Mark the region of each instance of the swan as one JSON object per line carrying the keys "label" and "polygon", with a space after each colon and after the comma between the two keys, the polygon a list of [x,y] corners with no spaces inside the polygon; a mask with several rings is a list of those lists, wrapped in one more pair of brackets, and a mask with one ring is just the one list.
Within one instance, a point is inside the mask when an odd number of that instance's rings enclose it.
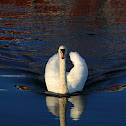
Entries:
{"label": "swan", "polygon": [[63,94],[72,93],[79,91],[82,91],[88,75],[88,68],[85,61],[79,54],[80,53],[74,52],[70,52],[70,58],[74,66],[70,71],[71,72],[66,72],[66,58],[67,50],[65,46],[63,45],[61,45],[58,50],[58,53],[53,55],[48,61],[45,68],[45,80],[47,88],[47,90],[51,92]]}

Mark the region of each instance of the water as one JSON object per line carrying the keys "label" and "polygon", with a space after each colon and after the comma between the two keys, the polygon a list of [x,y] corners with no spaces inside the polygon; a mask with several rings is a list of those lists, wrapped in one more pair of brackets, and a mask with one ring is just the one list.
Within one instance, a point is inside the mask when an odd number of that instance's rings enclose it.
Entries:
{"label": "water", "polygon": [[[3,126],[7,126],[11,125],[22,126],[26,125],[31,126],[63,125],[74,126],[93,126],[91,125],[100,126],[102,125],[107,126],[126,126],[126,121],[125,119],[126,115],[125,103],[126,89],[119,91],[119,87],[121,84],[125,84],[126,68],[126,19],[125,15],[126,9],[124,5],[126,4],[125,0],[117,0],[113,1],[109,0],[97,0],[81,1],[69,0],[65,1],[61,0],[50,0],[34,1],[36,0],[22,1],[5,0],[0,2],[0,80],[0,96],[1,100],[0,105],[0,124]],[[89,70],[89,75],[84,89],[90,93],[83,95],[73,96],[66,99],[61,99],[54,97],[39,94],[34,92],[18,90],[14,85],[19,85],[28,86],[41,91],[46,90],[46,86],[44,80],[44,71],[46,63],[51,56],[57,52],[58,47],[63,44],[68,48],[68,52],[73,51],[77,51],[86,60]],[[116,89],[108,89],[104,91],[99,91],[115,85],[118,85]],[[72,66],[69,60],[67,62],[67,70],[69,71]]]}

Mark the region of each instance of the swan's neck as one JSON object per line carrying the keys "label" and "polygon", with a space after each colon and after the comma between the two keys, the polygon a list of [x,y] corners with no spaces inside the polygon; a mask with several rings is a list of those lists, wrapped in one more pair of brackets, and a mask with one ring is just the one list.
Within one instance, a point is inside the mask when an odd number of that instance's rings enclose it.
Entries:
{"label": "swan's neck", "polygon": [[69,92],[68,91],[66,81],[66,63],[65,59],[61,59],[60,57],[60,80],[59,93],[65,94]]}

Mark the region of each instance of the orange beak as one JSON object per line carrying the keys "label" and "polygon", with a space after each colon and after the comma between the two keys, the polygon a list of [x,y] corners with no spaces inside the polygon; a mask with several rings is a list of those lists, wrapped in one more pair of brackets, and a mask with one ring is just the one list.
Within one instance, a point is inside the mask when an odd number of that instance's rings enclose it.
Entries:
{"label": "orange beak", "polygon": [[64,59],[64,54],[61,50],[61,59]]}

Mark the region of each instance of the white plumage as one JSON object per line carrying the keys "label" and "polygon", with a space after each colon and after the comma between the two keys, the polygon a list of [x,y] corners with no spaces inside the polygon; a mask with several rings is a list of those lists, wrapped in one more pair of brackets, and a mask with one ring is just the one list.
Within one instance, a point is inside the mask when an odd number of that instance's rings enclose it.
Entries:
{"label": "white plumage", "polygon": [[[66,93],[71,93],[79,91],[82,91],[83,88],[87,78],[88,74],[88,70],[85,60],[78,54],[80,53],[74,52],[70,52],[70,58],[74,66],[70,71],[65,74],[66,85],[68,92]],[[60,63],[60,60],[64,60],[65,63],[65,57],[64,59],[60,59],[60,50],[59,53],[56,54],[51,57],[46,65],[45,72],[45,78],[46,84],[48,91],[54,92],[57,93],[62,93],[59,91],[60,85],[60,84],[62,80],[60,82],[60,74],[61,76],[60,68],[62,67],[62,63]],[[63,46],[62,45],[59,49],[59,50],[63,48],[67,49]]]}

